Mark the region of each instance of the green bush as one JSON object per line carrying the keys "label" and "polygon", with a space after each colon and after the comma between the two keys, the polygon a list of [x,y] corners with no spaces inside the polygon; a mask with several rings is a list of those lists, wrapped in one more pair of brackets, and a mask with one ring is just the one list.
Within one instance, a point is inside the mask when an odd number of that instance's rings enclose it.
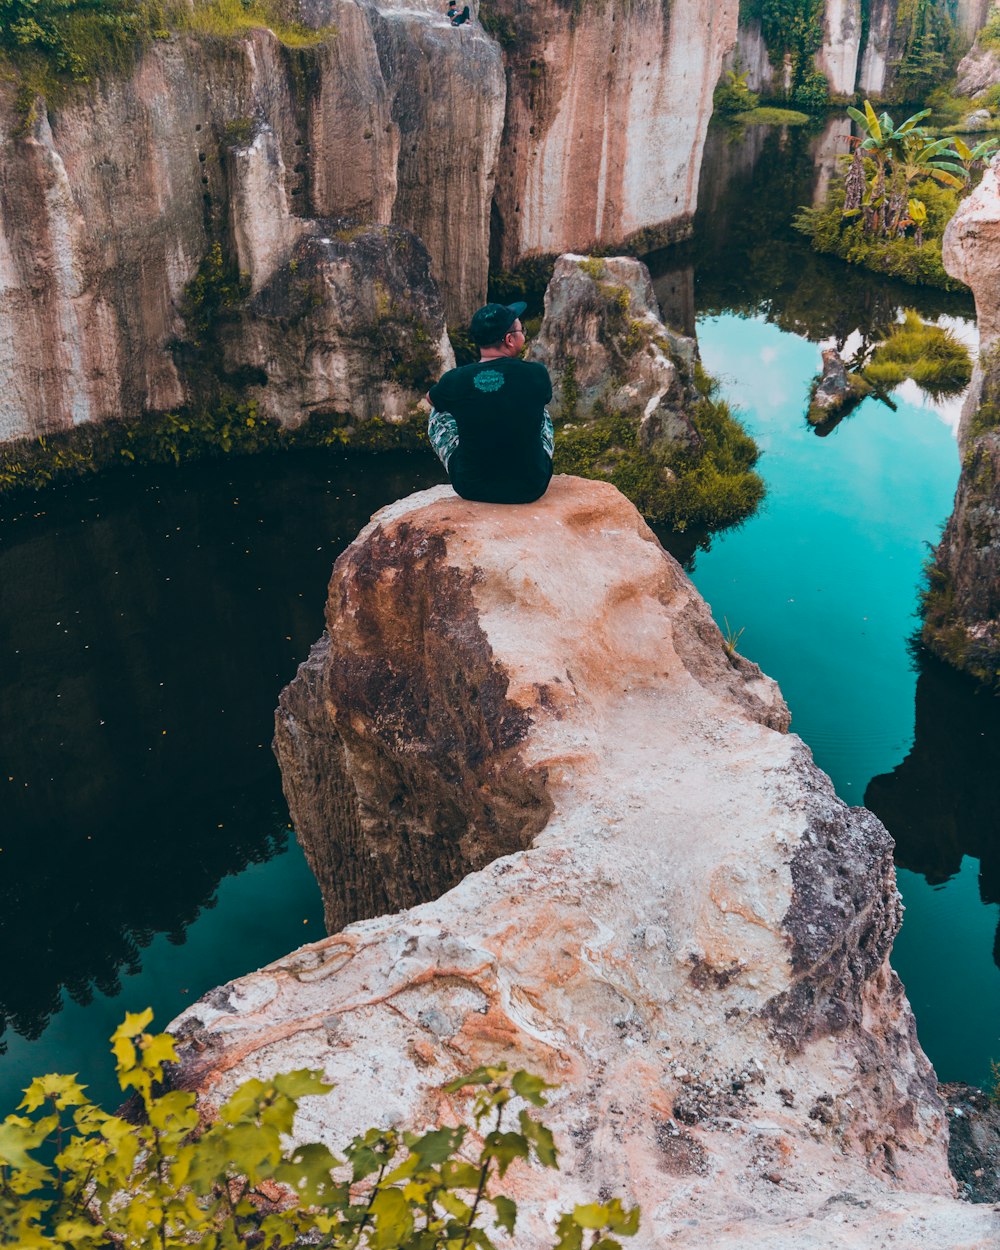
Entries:
{"label": "green bush", "polygon": [[958,192],[927,180],[914,185],[909,194],[925,203],[928,218],[922,247],[911,237],[888,238],[866,232],[860,218],[846,219],[843,214],[844,190],[842,181],[835,181],[825,204],[816,208],[802,208],[792,222],[794,228],[808,236],[814,249],[819,252],[835,255],[848,262],[899,279],[912,285],[928,285],[947,290],[965,290],[965,286],[946,273],[941,258],[941,236],[945,225],[958,206]]}
{"label": "green bush", "polygon": [[713,106],[716,113],[729,114],[743,113],[756,108],[759,103],[759,97],[747,87],[746,73],[741,73],[729,69],[716,87],[713,96]]}
{"label": "green bush", "polygon": [[791,97],[794,102],[809,112],[822,112],[829,106],[829,84],[825,76],[819,70],[812,70],[803,74],[798,84],[794,87]]}
{"label": "green bush", "polygon": [[968,349],[948,330],[923,322],[915,310],[905,309],[903,322],[892,326],[886,339],[876,348],[864,370],[865,379],[888,390],[907,379],[911,379],[934,397],[961,393],[971,380],[972,364]]}
{"label": "green bush", "polygon": [[[442,1126],[417,1134],[375,1129],[353,1139],[340,1160],[323,1144],[288,1145],[300,1099],[331,1092],[318,1071],[302,1070],[245,1082],[224,1102],[207,1128],[201,1122],[194,1094],[165,1088],[169,1066],[178,1060],[172,1036],[147,1034],[153,1011],[129,1014],[111,1038],[121,1091],[133,1094],[131,1118],[108,1114],[90,1101],[75,1076],[46,1075],[31,1082],[17,1110],[0,1124],[0,1244],[36,1250],[171,1250],[196,1246],[201,1250],[267,1250],[307,1244],[337,1250],[442,1250],[468,1246],[493,1248],[489,1227],[514,1235],[518,1216],[516,1202],[493,1186],[519,1160],[557,1169],[557,1150],[550,1130],[527,1108],[546,1106],[547,1082],[523,1070],[509,1073],[505,1065],[480,1068],[442,1087],[444,1093],[461,1097],[473,1091],[472,1118],[483,1145],[477,1149],[466,1125]],[[626,1212],[617,1198],[578,1206],[558,1220],[556,1250],[581,1250],[588,1232],[591,1250],[620,1250],[619,1236],[633,1236],[639,1225],[638,1207]],[[511,1127],[513,1098],[526,1104]]]}
{"label": "green bush", "polygon": [[557,427],[554,466],[556,471],[610,482],[625,494],[650,522],[669,525],[680,532],[696,525],[715,530],[741,522],[753,513],[764,496],[764,483],[754,468],[760,452],[752,438],[734,418],[725,403],[703,394],[690,415],[700,446],[696,451],[678,450],[661,457],[640,447],[636,416],[626,413],[598,411],[592,420],[580,425],[565,421]]}

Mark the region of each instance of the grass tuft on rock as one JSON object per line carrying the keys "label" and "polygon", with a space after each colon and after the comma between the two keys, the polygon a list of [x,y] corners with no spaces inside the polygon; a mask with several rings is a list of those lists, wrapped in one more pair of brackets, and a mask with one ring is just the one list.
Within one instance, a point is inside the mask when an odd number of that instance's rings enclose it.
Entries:
{"label": "grass tuft on rock", "polygon": [[762,106],[737,114],[733,117],[733,121],[746,125],[776,125],[799,126],[807,124],[813,120],[810,115],[799,111],[780,107]]}
{"label": "grass tuft on rock", "polygon": [[293,19],[278,0],[195,0],[193,7],[180,16],[177,23],[179,27],[203,36],[230,37],[255,29],[270,29],[281,42],[290,47],[310,47],[325,42],[334,32],[332,27],[313,29]]}
{"label": "grass tuft on rock", "polygon": [[968,348],[949,331],[941,327],[925,323],[913,309],[906,309],[903,322],[892,327],[886,340],[876,348],[863,373],[868,381],[887,390],[910,378],[934,398],[960,393],[971,380],[972,364]]}

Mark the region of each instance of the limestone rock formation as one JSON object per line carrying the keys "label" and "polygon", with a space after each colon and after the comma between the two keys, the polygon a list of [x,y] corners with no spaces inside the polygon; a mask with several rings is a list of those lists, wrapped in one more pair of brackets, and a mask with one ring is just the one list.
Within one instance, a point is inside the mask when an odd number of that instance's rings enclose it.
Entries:
{"label": "limestone rock formation", "polygon": [[895,78],[894,67],[900,60],[905,50],[905,31],[898,19],[900,6],[898,0],[872,0],[869,16],[868,38],[862,53],[858,75],[857,88],[863,95],[877,99],[891,98]]}
{"label": "limestone rock formation", "polygon": [[974,42],[979,32],[987,22],[990,11],[993,6],[993,0],[957,0],[954,13],[955,27],[963,46],[967,47]]}
{"label": "limestone rock formation", "polygon": [[835,347],[822,350],[822,370],[811,389],[807,418],[812,425],[821,425],[835,418],[844,416],[849,408],[858,404],[863,396],[853,389],[844,362]]}
{"label": "limestone rock formation", "polygon": [[663,323],[648,270],[642,262],[630,257],[590,258],[570,253],[558,258],[545,294],[545,311],[541,329],[529,348],[529,358],[545,364],[553,378],[553,413],[562,418],[585,423],[599,410],[635,413],[644,450],[663,444],[695,448],[701,444],[688,412],[696,396],[691,383],[697,352],[694,339],[673,332]]}
{"label": "limestone rock formation", "polygon": [[831,94],[839,96],[852,96],[855,90],[858,68],[863,22],[861,0],[825,0],[823,19],[824,29],[823,41],[815,59],[817,67],[826,76]]}
{"label": "limestone rock formation", "polygon": [[508,77],[507,111],[496,185],[493,256],[497,268],[510,268],[523,256],[587,250],[595,241],[618,242],[652,227],[664,226],[659,238],[678,237],[688,229],[696,206],[702,151],[723,58],[736,39],[738,4],[734,1],[678,0],[667,7],[655,0],[640,0],[628,5],[563,5],[550,0],[528,6],[516,0],[490,2],[490,25],[504,42]]}
{"label": "limestone rock formation", "polygon": [[[454,32],[441,13],[339,0],[314,13],[317,23],[334,22],[338,35],[312,48],[288,49],[266,30],[224,40],[181,37],[156,43],[143,54],[132,73],[79,89],[51,115],[42,100],[26,135],[12,86],[0,89],[0,309],[5,331],[0,344],[0,441],[57,430],[88,421],[166,410],[188,402],[192,392],[184,347],[200,336],[181,316],[187,288],[215,243],[246,277],[254,299],[288,265],[302,236],[329,237],[331,223],[393,224],[417,234],[428,247],[431,277],[446,281],[444,302],[455,319],[484,297],[494,162],[503,120],[504,87],[499,48],[482,31]],[[316,407],[342,408],[344,388],[355,382],[352,408],[368,404],[368,374],[334,378],[324,396],[314,370],[307,388]],[[350,264],[335,282],[331,266],[311,297],[342,295]],[[245,365],[264,352],[267,325],[248,341]],[[407,242],[402,249],[419,261],[412,280],[423,290],[427,264]],[[444,326],[439,308],[422,328],[436,343]],[[350,307],[330,308],[325,322],[349,323]],[[306,353],[327,351],[320,323]],[[378,262],[382,271],[401,267],[387,254]],[[289,360],[276,362],[279,376],[291,373]],[[229,334],[228,356],[240,355]]]}
{"label": "limestone rock formation", "polygon": [[976,43],[959,63],[955,88],[956,94],[974,97],[983,93],[992,86],[1000,82],[1000,54],[996,50]]}
{"label": "limestone rock formation", "polygon": [[555,1213],[576,1201],[615,1194],[644,1208],[637,1248],[917,1246],[987,1250],[1000,1234],[998,1213],[953,1200],[942,1105],[888,953],[900,918],[888,835],[867,811],[845,807],[788,726],[788,713],[774,684],[725,645],[703,601],[623,497],[606,484],[557,477],[540,502],[508,508],[462,502],[445,486],[384,508],[335,564],[324,637],[280,701],[276,745],[297,830],[322,885],[331,928],[391,905],[419,904],[398,915],[365,919],[204,997],[171,1026],[182,1040],[179,1082],[200,1090],[206,1111],[243,1079],[303,1065],[324,1068],[337,1090],[301,1109],[294,1135],[339,1144],[372,1123],[413,1127],[465,1115],[467,1103],[442,1085],[479,1063],[514,1062],[559,1083],[549,1117],[562,1156],[558,1175],[512,1169],[507,1179],[519,1204],[518,1247],[550,1246]]}
{"label": "limestone rock formation", "polygon": [[397,227],[308,222],[287,257],[233,319],[223,324],[218,333],[225,375],[242,377],[246,396],[257,401],[261,413],[293,428],[316,414],[334,420],[348,437],[374,418],[398,423],[412,417],[423,422],[426,416],[415,406],[435,379],[455,363],[426,249],[414,235]]}
{"label": "limestone rock formation", "polygon": [[959,436],[964,456],[953,512],[935,553],[925,606],[924,640],[940,656],[992,686],[1000,682],[1000,160],[995,158],[976,190],[962,204],[944,233],[943,258],[947,271],[973,289],[980,333],[980,351],[962,418]]}

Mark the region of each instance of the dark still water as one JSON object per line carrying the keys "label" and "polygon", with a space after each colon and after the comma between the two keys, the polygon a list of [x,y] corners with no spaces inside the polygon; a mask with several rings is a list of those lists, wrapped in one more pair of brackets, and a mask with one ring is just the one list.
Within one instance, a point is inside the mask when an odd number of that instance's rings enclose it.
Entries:
{"label": "dark still water", "polygon": [[0,506],[0,707],[0,940],[4,954],[0,1012],[7,1052],[0,1060],[0,1106],[4,1114],[33,1073],[78,1069],[105,1098],[114,1092],[105,1041],[125,1010],[154,1005],[160,1026],[211,986],[248,971],[323,933],[319,891],[287,826],[287,812],[270,746],[275,699],[320,632],[331,563],[378,506],[440,480],[433,457],[389,456],[359,461],[320,452],[297,453],[118,473],[44,493],[29,507]]}
{"label": "dark still water", "polygon": [[[0,1115],[37,1071],[79,1071],[101,1098],[114,1099],[106,1039],[124,1012],[152,1005],[161,1026],[206,990],[322,935],[319,893],[287,828],[287,814],[269,745],[276,697],[318,635],[332,561],[380,505],[442,479],[430,456],[355,459],[298,451],[278,456],[118,473],[43,494],[29,507],[0,503],[0,921],[4,958],[0,1011],[7,1051],[0,1059]],[[695,554],[692,574],[721,621],[745,630],[739,647],[780,682],[800,732],[848,802],[869,802],[895,835],[907,915],[894,958],[916,1008],[920,1037],[943,1077],[986,1082],[991,1058],[1000,1058],[1000,976],[995,945],[1000,895],[996,802],[989,788],[1000,746],[1000,703],[909,651],[922,561],[949,511],[958,471],[954,405],[928,405],[916,391],[899,393],[896,413],[870,400],[822,440],[804,422],[806,388],[819,363],[820,339],[843,341],[893,319],[906,303],[971,335],[971,302],[885,283],[810,253],[787,221],[829,173],[837,132],[752,131],[740,137],[713,131],[706,157],[694,243],[650,258],[659,297],[674,324],[699,327],[703,356],[761,443],[769,496],[757,518]]]}

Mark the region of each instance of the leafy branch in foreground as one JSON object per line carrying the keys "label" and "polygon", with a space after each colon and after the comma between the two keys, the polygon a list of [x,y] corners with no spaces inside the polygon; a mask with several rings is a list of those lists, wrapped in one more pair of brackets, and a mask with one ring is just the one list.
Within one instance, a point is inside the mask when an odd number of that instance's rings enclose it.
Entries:
{"label": "leafy branch in foreground", "polygon": [[[31,1250],[165,1250],[196,1245],[203,1250],[269,1250],[301,1244],[332,1250],[457,1250],[494,1247],[487,1228],[515,1232],[517,1204],[494,1186],[517,1160],[557,1168],[557,1151],[551,1132],[529,1109],[546,1105],[547,1082],[525,1071],[483,1066],[444,1087],[446,1093],[474,1092],[473,1125],[440,1126],[418,1135],[374,1128],[353,1140],[340,1160],[321,1143],[287,1146],[300,1099],[331,1091],[317,1071],[300,1070],[242,1084],[219,1109],[215,1121],[203,1128],[192,1092],[161,1091],[165,1064],[177,1062],[173,1037],[147,1033],[153,1011],[129,1014],[111,1038],[120,1087],[143,1109],[139,1124],[105,1112],[90,1101],[75,1076],[49,1075],[32,1080],[17,1110],[0,1123],[0,1244]],[[613,1201],[579,1205],[559,1219],[554,1250],[621,1250],[618,1238],[636,1233],[640,1214]],[[524,1104],[511,1125],[514,1097]]]}

